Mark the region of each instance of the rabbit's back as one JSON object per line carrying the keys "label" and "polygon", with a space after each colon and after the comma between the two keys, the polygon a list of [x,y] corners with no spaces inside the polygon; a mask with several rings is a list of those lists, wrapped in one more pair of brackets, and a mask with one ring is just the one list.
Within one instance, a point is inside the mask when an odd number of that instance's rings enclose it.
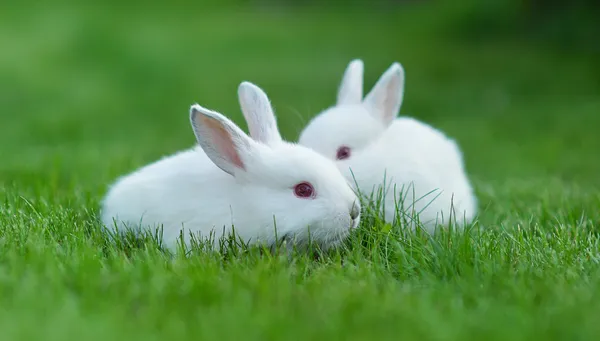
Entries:
{"label": "rabbit's back", "polygon": [[437,168],[441,167],[445,168],[462,169],[463,160],[462,153],[455,141],[442,132],[425,123],[410,117],[399,117],[392,125],[386,133],[389,137],[384,137],[394,141],[397,145],[401,145],[404,153],[409,153],[415,158],[422,160],[432,167]]}
{"label": "rabbit's back", "polygon": [[110,189],[103,203],[102,220],[107,228],[114,230],[116,221],[119,230],[129,228],[138,231],[143,228],[155,229],[162,227],[162,239],[165,244],[173,246],[183,226],[187,231],[199,232],[206,237],[216,225],[217,232],[222,235],[222,227],[226,226],[226,231],[230,230],[232,225],[231,206],[237,207],[237,187],[233,178],[218,169],[208,158],[204,152],[198,149],[190,149],[161,159],[119,179]]}
{"label": "rabbit's back", "polygon": [[433,226],[437,220],[447,222],[451,203],[461,222],[463,213],[458,213],[465,211],[468,221],[473,218],[475,204],[471,186],[465,173],[460,150],[457,144],[441,132],[426,124],[409,117],[403,117],[396,120],[382,136],[346,163],[345,167],[349,167],[353,170],[347,174],[351,181],[355,181],[363,193],[367,194],[385,181],[387,192],[385,214],[388,221],[393,220],[396,213],[393,209],[401,198],[404,210],[420,212],[420,220],[427,226]]}
{"label": "rabbit's back", "polygon": [[472,221],[477,209],[477,201],[465,167],[463,154],[457,142],[439,130],[425,123],[409,117],[403,117],[396,119],[393,128],[398,131],[393,135],[406,138],[404,141],[398,141],[404,146],[411,145],[409,141],[413,141],[412,145],[416,146],[410,153],[412,158],[418,158],[429,168],[435,173],[439,174],[440,185],[445,191],[453,194],[452,201],[455,208],[460,209],[461,212],[466,211],[464,215],[456,218],[462,221],[464,217],[468,221]]}
{"label": "rabbit's back", "polygon": [[[472,186],[467,176],[462,152],[457,142],[441,131],[425,123],[410,117],[402,117],[397,119],[390,128],[389,134],[392,141],[387,141],[399,146],[400,155],[406,153],[405,158],[421,164],[422,168],[429,169],[423,174],[430,174],[431,177],[443,191],[442,195],[444,202],[452,201],[455,212],[462,215],[455,218],[459,221],[465,219],[470,222],[475,215],[477,203]],[[446,213],[444,219],[449,219]]]}

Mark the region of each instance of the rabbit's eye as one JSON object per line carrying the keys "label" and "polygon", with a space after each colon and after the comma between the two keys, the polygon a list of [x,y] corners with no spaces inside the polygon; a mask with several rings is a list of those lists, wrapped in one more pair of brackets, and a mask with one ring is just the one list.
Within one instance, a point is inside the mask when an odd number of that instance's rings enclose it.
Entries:
{"label": "rabbit's eye", "polygon": [[302,198],[309,198],[314,197],[314,190],[313,186],[309,183],[307,182],[303,182],[294,186],[294,192],[297,197]]}
{"label": "rabbit's eye", "polygon": [[338,148],[336,155],[337,160],[341,160],[349,158],[351,153],[350,148],[346,146],[342,146]]}

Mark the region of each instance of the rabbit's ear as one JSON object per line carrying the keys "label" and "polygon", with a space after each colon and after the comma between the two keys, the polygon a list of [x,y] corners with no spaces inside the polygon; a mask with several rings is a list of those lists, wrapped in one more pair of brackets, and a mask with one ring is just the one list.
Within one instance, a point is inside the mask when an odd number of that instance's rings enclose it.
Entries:
{"label": "rabbit's ear", "polygon": [[337,105],[360,104],[363,97],[363,80],[364,66],[363,61],[359,59],[355,59],[349,63],[345,71],[340,85],[338,89],[337,100]]}
{"label": "rabbit's ear", "polygon": [[255,141],[263,143],[267,145],[272,145],[281,142],[281,137],[278,129],[275,115],[269,100],[265,92],[257,86],[249,82],[242,82],[238,88],[238,96],[241,109],[247,123],[250,135]]}
{"label": "rabbit's ear", "polygon": [[387,125],[391,123],[398,114],[403,100],[404,90],[404,71],[401,65],[397,62],[392,64],[390,68],[382,75],[373,88],[364,99],[363,104],[366,106],[370,113]]}
{"label": "rabbit's ear", "polygon": [[244,158],[250,154],[252,150],[252,141],[245,133],[230,120],[218,113],[194,104],[190,110],[190,119],[197,141],[214,164],[224,171],[234,176],[237,171],[245,171],[245,167]]}

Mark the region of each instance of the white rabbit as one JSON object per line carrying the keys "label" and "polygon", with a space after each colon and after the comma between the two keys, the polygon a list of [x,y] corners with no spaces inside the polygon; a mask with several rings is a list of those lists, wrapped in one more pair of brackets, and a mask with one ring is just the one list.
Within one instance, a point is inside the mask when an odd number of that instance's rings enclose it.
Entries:
{"label": "white rabbit", "polygon": [[323,111],[309,122],[300,135],[299,144],[307,146],[336,161],[348,180],[357,185],[360,193],[368,196],[381,189],[386,191],[384,203],[386,221],[391,222],[398,216],[395,208],[401,204],[405,214],[400,214],[401,218],[411,220],[418,212],[420,222],[431,233],[438,224],[446,225],[451,221],[459,226],[472,221],[477,211],[477,199],[466,174],[461,151],[456,142],[431,126],[410,117],[397,118],[404,96],[404,71],[399,63],[395,63],[382,75],[373,88],[363,100],[363,61],[354,59],[347,67],[338,91],[337,104]]}
{"label": "white rabbit", "polygon": [[250,131],[251,138],[230,120],[218,113],[204,108],[197,104],[191,107],[190,120],[200,148],[192,148],[161,159],[117,180],[103,201],[102,220],[105,226],[113,231],[149,229],[152,233],[162,226],[162,240],[168,248],[175,250],[183,233],[185,244],[189,247],[190,231],[204,239],[211,237],[215,246],[221,236],[231,235],[232,225],[236,236],[247,243],[264,243],[271,246],[278,240],[294,240],[300,248],[310,239],[324,248],[337,246],[360,222],[360,203],[350,185],[333,162],[308,148],[281,140],[270,101],[262,90],[249,82],[242,82],[238,89],[239,101]]}

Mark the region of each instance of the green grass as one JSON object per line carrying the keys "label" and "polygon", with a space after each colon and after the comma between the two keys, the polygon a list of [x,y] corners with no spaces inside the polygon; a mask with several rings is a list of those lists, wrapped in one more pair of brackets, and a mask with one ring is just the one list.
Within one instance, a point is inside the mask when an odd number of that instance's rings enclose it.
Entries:
{"label": "green grass", "polygon": [[[473,42],[462,38],[453,29],[460,16],[414,6],[379,14],[372,12],[301,11],[292,9],[232,11],[153,6],[72,7],[7,5],[0,13],[0,329],[7,340],[203,340],[384,340],[529,340],[536,336],[543,340],[596,340],[600,335],[600,193],[600,137],[600,103],[597,65],[588,57],[509,39]],[[240,81],[249,79],[265,89],[274,103],[284,137],[294,140],[308,118],[334,101],[336,86],[349,59],[363,57],[366,65],[365,85],[369,88],[394,59],[402,62],[408,75],[403,113],[413,115],[446,131],[460,142],[480,199],[481,217],[467,234],[440,232],[432,238],[395,227],[389,231],[368,215],[346,251],[314,260],[304,255],[289,259],[252,253],[224,258],[211,252],[171,258],[151,243],[132,249],[111,247],[99,232],[98,207],[107,185],[120,175],[195,143],[187,117],[188,106],[195,102],[220,111],[244,127],[235,92]]]}

